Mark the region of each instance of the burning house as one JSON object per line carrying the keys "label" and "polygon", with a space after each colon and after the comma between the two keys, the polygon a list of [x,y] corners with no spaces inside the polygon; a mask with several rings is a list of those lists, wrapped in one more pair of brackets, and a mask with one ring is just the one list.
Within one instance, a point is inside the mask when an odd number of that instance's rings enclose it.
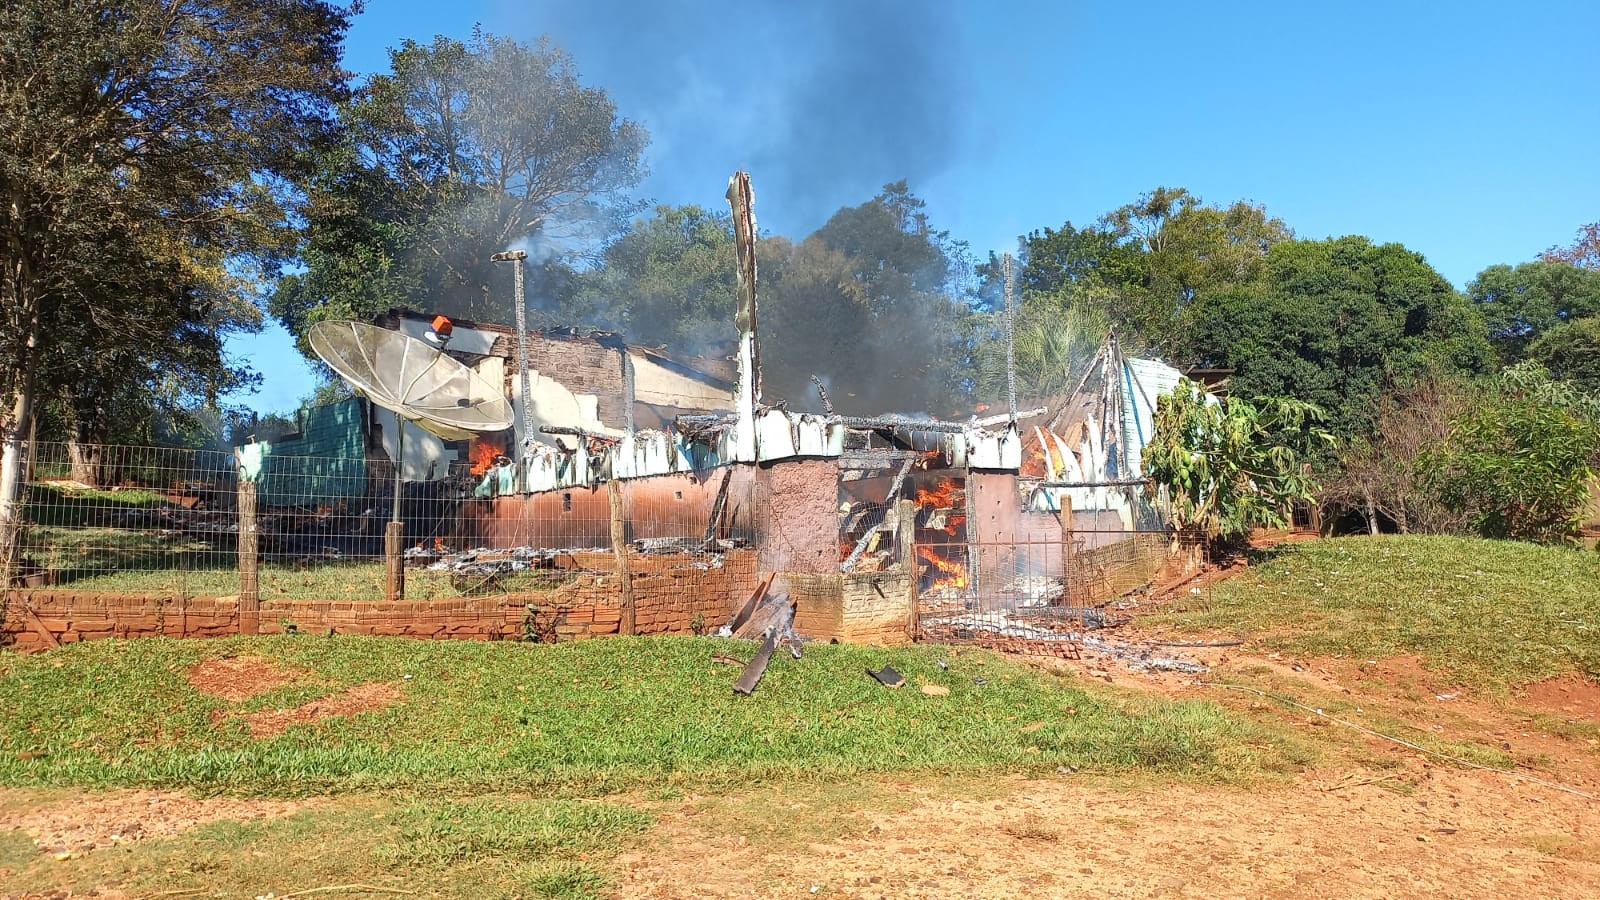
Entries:
{"label": "burning house", "polygon": [[[753,243],[755,232],[748,178],[741,173],[729,183],[738,250],[738,354],[728,381],[678,362],[591,336],[591,359],[545,349],[561,336],[538,334],[545,346],[528,350],[536,428],[522,427],[496,455],[474,492],[486,502],[471,514],[485,547],[521,546],[545,552],[612,546],[619,562],[631,551],[722,552],[749,546],[755,555],[754,576],[775,582],[794,605],[794,628],[812,638],[891,643],[924,632],[950,636],[977,631],[1031,634],[1149,579],[1170,562],[1170,539],[1140,477],[1139,452],[1151,431],[1154,400],[1175,385],[1177,373],[1159,363],[1124,358],[1113,341],[1097,356],[1077,391],[1029,413],[950,423],[892,415],[862,417],[796,412],[762,402]],[[518,399],[505,329],[468,325],[483,371]],[[398,328],[419,328],[420,320],[400,319]]]}
{"label": "burning house", "polygon": [[[472,573],[492,588],[499,573],[544,566],[582,574],[583,591],[538,598],[561,608],[562,636],[721,626],[759,584],[790,600],[795,630],[809,638],[892,643],[925,634],[946,638],[1053,639],[1087,623],[1096,605],[1150,580],[1174,561],[1170,536],[1141,478],[1140,453],[1152,430],[1155,400],[1175,385],[1179,374],[1158,362],[1125,358],[1112,339],[1091,362],[1075,391],[1029,411],[956,422],[892,415],[864,417],[798,412],[762,401],[753,214],[748,175],[729,182],[738,258],[737,353],[729,359],[685,358],[627,344],[616,334],[455,321],[445,351],[512,402],[514,428],[454,442],[406,426],[403,478],[449,504],[450,527],[409,541],[408,565]],[[372,407],[356,407],[336,418],[363,436],[340,447],[393,459],[396,417]],[[394,310],[377,324],[422,339],[436,323],[422,314]],[[272,454],[293,455],[299,437],[256,449],[269,493]]]}

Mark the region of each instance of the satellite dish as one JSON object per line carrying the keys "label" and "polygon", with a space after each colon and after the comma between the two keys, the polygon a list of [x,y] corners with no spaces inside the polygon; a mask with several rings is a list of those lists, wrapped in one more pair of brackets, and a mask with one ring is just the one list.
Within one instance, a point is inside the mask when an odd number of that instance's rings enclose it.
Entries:
{"label": "satellite dish", "polygon": [[[462,439],[478,432],[504,430],[512,426],[512,410],[500,386],[489,384],[470,369],[442,353],[442,349],[401,333],[353,321],[329,321],[314,324],[307,335],[312,350],[363,396],[397,415],[392,516],[385,537],[387,596],[394,601],[403,598],[404,567],[400,546],[404,532],[401,517],[404,421],[410,421],[446,439]],[[450,322],[435,320],[434,332],[448,338]]]}
{"label": "satellite dish", "polygon": [[374,403],[442,437],[459,440],[479,432],[506,430],[512,426],[512,408],[500,387],[489,384],[468,367],[442,353],[442,349],[395,331],[353,321],[327,321],[313,325],[307,337],[313,351],[345,380]]}

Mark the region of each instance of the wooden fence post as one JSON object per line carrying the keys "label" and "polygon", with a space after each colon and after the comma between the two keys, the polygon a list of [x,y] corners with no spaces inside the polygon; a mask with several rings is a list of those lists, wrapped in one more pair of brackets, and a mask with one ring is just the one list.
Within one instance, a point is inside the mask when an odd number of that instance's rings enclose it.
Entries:
{"label": "wooden fence post", "polygon": [[259,558],[257,508],[257,486],[255,482],[241,479],[238,484],[238,532],[237,545],[240,586],[238,604],[239,634],[254,635],[259,634],[260,601],[259,586]]}
{"label": "wooden fence post", "polygon": [[908,588],[907,633],[914,643],[919,635],[919,594],[918,590],[919,572],[915,550],[915,540],[917,505],[912,499],[901,499],[897,506],[897,533],[898,553],[903,569],[908,575]]}
{"label": "wooden fence post", "polygon": [[385,593],[387,602],[398,602],[404,599],[404,560],[403,553],[404,523],[392,521],[386,525],[384,543],[386,572]]}
{"label": "wooden fence post", "polygon": [[622,483],[613,477],[606,483],[610,510],[610,535],[615,558],[616,571],[620,582],[621,606],[619,633],[623,635],[634,635],[636,630],[635,602],[633,594],[631,574],[625,530],[626,516]]}

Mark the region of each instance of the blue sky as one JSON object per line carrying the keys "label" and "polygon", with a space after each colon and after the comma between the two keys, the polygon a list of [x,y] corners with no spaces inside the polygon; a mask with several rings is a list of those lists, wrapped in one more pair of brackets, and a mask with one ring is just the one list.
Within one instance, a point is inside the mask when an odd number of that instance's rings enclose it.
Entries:
{"label": "blue sky", "polygon": [[[1487,265],[1525,261],[1600,217],[1600,100],[1595,99],[1600,3],[1422,3],[1311,4],[1079,3],[1001,4],[824,0],[801,4],[756,0],[736,7],[665,0],[459,0],[453,3],[372,0],[348,36],[347,65],[358,73],[386,69],[386,49],[406,38],[469,37],[473,26],[530,40],[544,33],[572,52],[585,82],[610,89],[622,115],[645,122],[653,138],[643,195],[658,202],[721,206],[727,175],[741,166],[752,171],[762,229],[801,237],[839,207],[863,202],[882,184],[903,178],[925,199],[933,224],[970,243],[976,255],[1012,248],[1018,234],[1070,220],[1081,225],[1159,185],[1184,186],[1211,202],[1259,202],[1307,239],[1354,233],[1404,243],[1461,287]],[[261,410],[291,410],[315,383],[281,328],[231,340],[230,349],[265,376],[262,391],[242,400]]]}

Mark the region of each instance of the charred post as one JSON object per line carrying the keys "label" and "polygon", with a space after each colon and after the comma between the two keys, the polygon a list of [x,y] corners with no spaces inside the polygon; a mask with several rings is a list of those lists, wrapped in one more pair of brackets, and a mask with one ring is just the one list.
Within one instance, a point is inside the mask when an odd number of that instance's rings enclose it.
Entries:
{"label": "charred post", "polygon": [[1009,421],[1014,424],[1017,420],[1016,378],[1015,363],[1015,315],[1013,269],[1013,257],[1008,253],[1003,256],[1004,284],[1005,326],[1007,394]]}

